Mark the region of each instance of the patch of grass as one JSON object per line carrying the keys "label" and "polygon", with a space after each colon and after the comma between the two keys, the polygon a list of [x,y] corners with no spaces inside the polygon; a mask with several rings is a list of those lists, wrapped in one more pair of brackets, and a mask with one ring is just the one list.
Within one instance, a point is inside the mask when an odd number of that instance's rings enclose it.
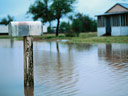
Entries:
{"label": "patch of grass", "polygon": [[[59,34],[58,38],[57,36],[56,38],[55,34],[45,34],[41,36],[34,36],[34,38],[33,36],[34,40],[43,41],[52,41],[57,40],[66,39],[70,40],[67,42],[72,43],[128,43],[128,36],[114,36],[116,37],[112,36],[107,36],[97,37],[97,33],[95,32],[90,32],[88,33],[81,33],[79,37],[65,37],[65,35],[63,34]],[[4,39],[9,38],[16,38],[17,40],[21,40],[24,38],[20,37],[10,37],[7,35],[2,35],[1,34],[0,39],[2,38],[2,39],[6,38]]]}
{"label": "patch of grass", "polygon": [[0,35],[0,39],[9,38],[13,38],[7,35]]}
{"label": "patch of grass", "polygon": [[110,36],[111,37],[105,36],[107,37],[96,37],[82,38],[73,38],[68,42],[79,43],[128,43],[128,36],[120,36],[116,37]]}
{"label": "patch of grass", "polygon": [[90,32],[88,33],[82,33],[80,34],[80,38],[86,38],[97,37],[97,32]]}

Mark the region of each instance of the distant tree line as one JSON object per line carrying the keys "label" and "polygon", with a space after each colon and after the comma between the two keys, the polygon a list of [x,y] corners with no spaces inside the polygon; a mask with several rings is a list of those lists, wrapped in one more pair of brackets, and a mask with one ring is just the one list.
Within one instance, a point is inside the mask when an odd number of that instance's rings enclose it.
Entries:
{"label": "distant tree line", "polygon": [[76,14],[74,15],[76,16],[69,16],[69,18],[71,22],[71,24],[68,20],[68,22],[61,22],[60,27],[59,33],[60,32],[66,33],[66,36],[79,36],[79,33],[82,32],[96,32],[97,30],[97,21],[86,15],[81,14],[83,13],[78,13]]}
{"label": "distant tree line", "polygon": [[[95,20],[90,17],[86,15],[84,15],[80,13],[78,13],[74,16],[69,16],[69,20],[71,21],[67,22],[60,22],[60,19],[64,16],[71,12],[73,12],[74,6],[73,6],[76,1],[77,0],[37,0],[39,1],[35,1],[35,3],[31,5],[27,13],[32,15],[33,16],[33,20],[38,20],[38,19],[42,21],[44,23],[49,22],[50,26],[48,28],[48,32],[51,33],[56,32],[56,36],[58,36],[59,33],[65,33],[67,37],[68,36],[79,36],[79,33],[82,32],[90,32],[90,31],[92,32],[96,31],[97,25],[96,20]],[[55,20],[57,21],[57,25],[53,27],[51,27],[51,22],[53,21]]]}
{"label": "distant tree line", "polygon": [[11,21],[14,21],[14,17],[13,17],[9,15],[6,16],[8,17],[5,17],[0,20],[0,24],[8,25]]}

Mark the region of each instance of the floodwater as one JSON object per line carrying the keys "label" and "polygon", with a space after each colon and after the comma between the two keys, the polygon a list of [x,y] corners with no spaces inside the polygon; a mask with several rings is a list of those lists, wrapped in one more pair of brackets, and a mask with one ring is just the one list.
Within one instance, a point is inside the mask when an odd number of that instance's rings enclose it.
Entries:
{"label": "floodwater", "polygon": [[71,44],[55,42],[41,42],[35,41],[34,44],[34,89],[28,89],[24,88],[24,74],[23,69],[24,71],[23,60],[23,42],[21,41],[12,40],[8,39],[0,39],[0,96],[128,96],[128,44],[120,44],[116,43],[110,44]]}

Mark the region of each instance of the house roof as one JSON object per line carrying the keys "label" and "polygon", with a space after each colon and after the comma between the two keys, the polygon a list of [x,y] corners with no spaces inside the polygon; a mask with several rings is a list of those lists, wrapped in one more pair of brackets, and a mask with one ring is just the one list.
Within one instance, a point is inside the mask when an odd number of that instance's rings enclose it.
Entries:
{"label": "house roof", "polygon": [[128,10],[128,4],[126,3],[116,3],[115,5],[105,12],[106,13],[109,11],[117,5],[119,5],[124,8]]}
{"label": "house roof", "polygon": [[126,3],[116,3],[118,4],[127,9],[128,9],[128,4]]}
{"label": "house roof", "polygon": [[102,14],[98,15],[95,16],[106,16],[110,15],[123,14],[128,13],[127,11],[123,11],[125,12],[119,12],[107,13]]}
{"label": "house roof", "polygon": [[95,16],[104,16],[108,15],[121,14],[128,13],[128,11],[118,12],[107,13],[107,12],[117,5],[119,5],[128,10],[128,4],[126,3],[118,3],[116,4],[108,10],[103,14],[97,15]]}

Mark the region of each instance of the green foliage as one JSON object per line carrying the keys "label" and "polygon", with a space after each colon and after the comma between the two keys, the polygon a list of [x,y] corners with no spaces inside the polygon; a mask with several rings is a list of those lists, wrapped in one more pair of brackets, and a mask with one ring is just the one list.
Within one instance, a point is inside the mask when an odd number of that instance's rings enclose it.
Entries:
{"label": "green foliage", "polygon": [[72,12],[73,8],[72,4],[77,0],[53,0],[53,2],[51,6],[51,10],[52,10],[56,19],[58,19],[70,12]]}
{"label": "green foliage", "polygon": [[75,33],[78,38],[81,31],[82,33],[82,22],[78,19],[73,19],[72,28],[73,32]]}
{"label": "green foliage", "polygon": [[75,37],[75,34],[72,30],[71,26],[69,22],[68,23],[66,22],[61,22],[59,32],[64,33],[65,33],[65,36],[68,37]]}
{"label": "green foliage", "polygon": [[51,6],[51,9],[57,21],[56,34],[57,37],[59,33],[57,32],[59,32],[60,18],[62,18],[62,16],[66,15],[68,13],[73,11],[73,3],[77,0],[53,0],[53,2]]}
{"label": "green foliage", "polygon": [[48,33],[54,33],[54,29],[50,26],[48,28]]}
{"label": "green foliage", "polygon": [[11,17],[9,14],[8,16],[3,18],[2,20],[1,18],[0,24],[4,24],[7,25],[12,21],[14,21],[14,17]]}
{"label": "green foliage", "polygon": [[[80,32],[96,32],[97,27],[97,23],[96,20],[93,19],[86,15],[80,14],[82,13],[78,13],[74,16],[71,15],[68,17],[71,22],[71,25],[69,22],[69,27],[68,28],[70,29],[66,30],[64,31],[66,31],[65,35],[69,37],[75,37],[75,36],[79,37]],[[61,26],[60,28],[63,27],[65,26]],[[66,21],[64,24],[66,25]],[[63,22],[62,23],[63,25]]]}
{"label": "green foliage", "polygon": [[61,22],[59,30],[60,33],[64,33],[68,31],[68,29],[70,26],[70,24],[66,22]]}
{"label": "green foliage", "polygon": [[59,33],[57,32],[59,31],[60,19],[65,15],[70,12],[72,12],[73,8],[73,3],[77,0],[40,0],[36,1],[33,5],[30,6],[28,13],[32,14],[33,15],[33,19],[35,20],[39,19],[43,20],[41,21],[45,23],[46,22],[50,22],[56,19],[57,20],[56,35],[57,37]]}
{"label": "green foliage", "polygon": [[97,28],[97,24],[96,20],[95,20],[90,17],[86,15],[80,14],[82,13],[78,13],[75,15],[75,19],[77,19],[82,23],[81,28],[82,28],[81,32],[96,32]]}
{"label": "green foliage", "polygon": [[40,19],[43,23],[50,22],[55,19],[53,15],[53,13],[50,9],[49,2],[50,4],[50,0],[42,0],[44,1],[39,0],[37,1],[32,5],[31,4],[27,13],[30,14],[34,15],[33,16],[33,20],[36,20]]}

